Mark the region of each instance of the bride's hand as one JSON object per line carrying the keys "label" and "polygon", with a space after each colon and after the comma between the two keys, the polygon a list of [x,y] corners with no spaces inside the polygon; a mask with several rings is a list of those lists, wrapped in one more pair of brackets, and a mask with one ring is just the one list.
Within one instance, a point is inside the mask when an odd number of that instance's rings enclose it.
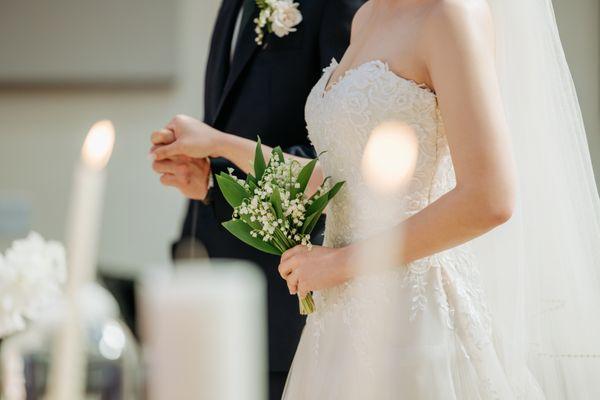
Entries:
{"label": "bride's hand", "polygon": [[310,249],[305,246],[297,246],[283,253],[278,270],[280,274],[287,282],[290,294],[298,294],[302,297],[306,296],[311,291],[324,289],[342,284],[349,279],[349,262],[350,264],[349,248],[330,248],[318,246],[314,246]]}
{"label": "bride's hand", "polygon": [[153,146],[151,153],[156,160],[172,159],[179,156],[185,156],[193,158],[199,158],[214,157],[218,156],[216,153],[218,145],[218,140],[222,133],[206,124],[189,116],[181,115],[176,115],[163,130],[157,131],[152,133],[152,142]]}

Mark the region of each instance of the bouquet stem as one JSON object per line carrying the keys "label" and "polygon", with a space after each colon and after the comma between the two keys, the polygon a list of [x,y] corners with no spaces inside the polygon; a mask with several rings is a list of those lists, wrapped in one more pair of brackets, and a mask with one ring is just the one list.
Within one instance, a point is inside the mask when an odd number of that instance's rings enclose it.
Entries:
{"label": "bouquet stem", "polygon": [[301,298],[298,294],[300,313],[302,315],[308,315],[314,312],[315,310],[315,306],[312,295],[313,294],[309,293],[303,298]]}

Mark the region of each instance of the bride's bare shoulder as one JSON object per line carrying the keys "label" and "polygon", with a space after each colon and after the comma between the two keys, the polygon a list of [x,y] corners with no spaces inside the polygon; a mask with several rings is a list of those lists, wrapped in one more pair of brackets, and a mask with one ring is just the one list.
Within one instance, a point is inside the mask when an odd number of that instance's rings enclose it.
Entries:
{"label": "bride's bare shoulder", "polygon": [[431,17],[446,18],[488,18],[491,14],[488,1],[484,0],[431,0],[428,4]]}
{"label": "bride's bare shoulder", "polygon": [[369,0],[362,5],[356,12],[353,18],[352,23],[352,36],[354,36],[362,29],[366,26],[371,10],[373,6],[372,4],[372,0]]}
{"label": "bride's bare shoulder", "polygon": [[489,44],[493,44],[493,24],[491,11],[486,0],[433,0],[430,4],[424,23],[424,35],[426,39],[437,41],[441,39],[472,39],[476,38],[486,40]]}

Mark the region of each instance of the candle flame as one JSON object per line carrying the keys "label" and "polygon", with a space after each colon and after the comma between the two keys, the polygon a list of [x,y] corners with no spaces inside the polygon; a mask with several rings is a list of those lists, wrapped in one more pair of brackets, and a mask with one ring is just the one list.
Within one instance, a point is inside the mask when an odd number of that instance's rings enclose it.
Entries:
{"label": "candle flame", "polygon": [[113,150],[115,139],[115,130],[111,121],[107,120],[103,120],[95,123],[91,128],[85,140],[82,150],[82,157],[84,164],[95,170],[101,170],[105,168],[111,156]]}
{"label": "candle flame", "polygon": [[380,125],[373,130],[364,152],[362,162],[362,172],[367,184],[377,191],[386,194],[397,192],[409,181],[413,174],[416,165],[418,150],[418,141],[412,128],[405,124],[397,122],[387,122]]}

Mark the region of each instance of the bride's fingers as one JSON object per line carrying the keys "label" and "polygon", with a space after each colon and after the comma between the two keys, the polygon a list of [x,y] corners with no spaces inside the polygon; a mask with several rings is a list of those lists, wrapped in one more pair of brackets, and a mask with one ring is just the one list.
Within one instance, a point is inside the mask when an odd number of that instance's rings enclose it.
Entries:
{"label": "bride's fingers", "polygon": [[286,261],[282,261],[278,267],[278,271],[280,275],[283,279],[287,279],[288,275],[293,271],[293,264],[289,259]]}
{"label": "bride's fingers", "polygon": [[161,145],[170,144],[174,142],[175,141],[175,137],[174,132],[168,129],[163,129],[158,131],[154,131],[151,136],[151,142],[155,145]]}
{"label": "bride's fingers", "polygon": [[288,260],[292,257],[302,252],[302,251],[307,247],[302,245],[298,245],[292,248],[293,249],[288,250],[282,254],[281,261],[283,262]]}
{"label": "bride's fingers", "polygon": [[291,295],[296,294],[298,289],[298,278],[296,273],[292,272],[286,279],[287,284],[289,291]]}
{"label": "bride's fingers", "polygon": [[307,296],[309,292],[302,283],[299,283],[297,287],[297,292],[301,299],[303,299]]}

